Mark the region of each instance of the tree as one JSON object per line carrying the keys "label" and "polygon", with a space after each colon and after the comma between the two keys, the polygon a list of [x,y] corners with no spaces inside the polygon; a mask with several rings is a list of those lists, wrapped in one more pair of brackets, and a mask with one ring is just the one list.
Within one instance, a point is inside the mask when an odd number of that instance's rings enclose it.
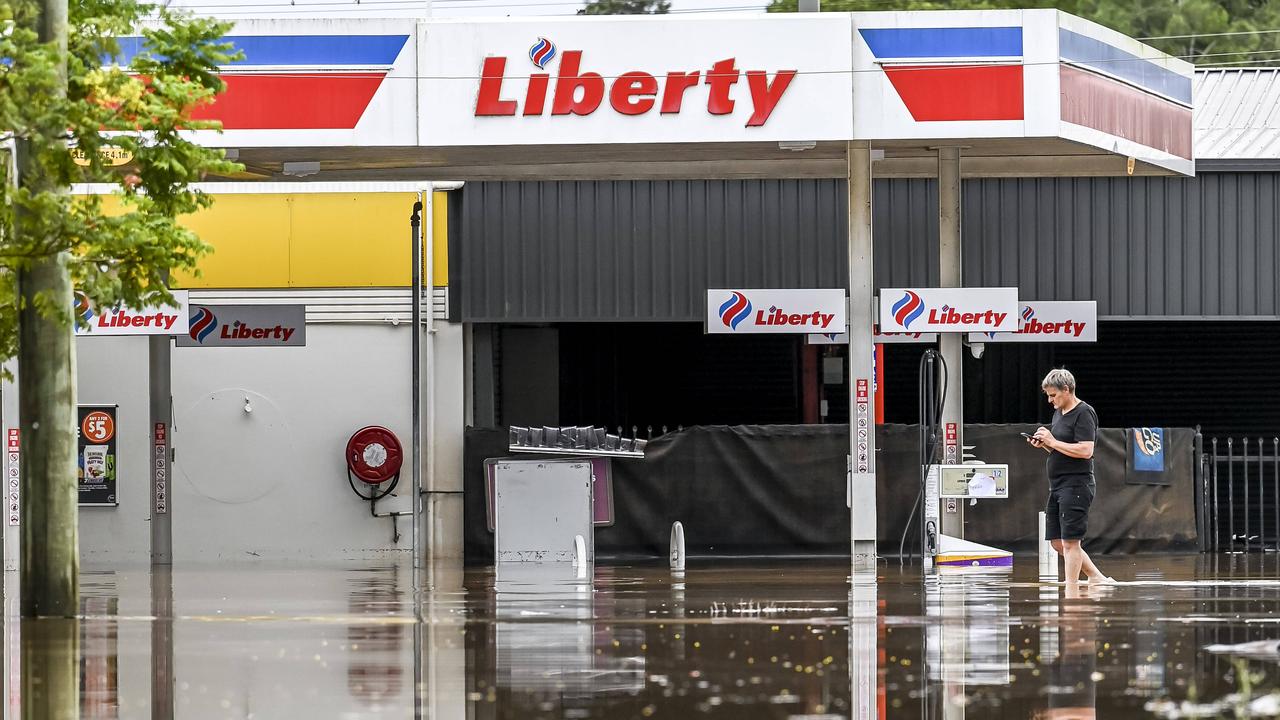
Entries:
{"label": "tree", "polygon": [[[217,124],[190,120],[190,111],[224,89],[216,66],[231,60],[230,47],[220,40],[229,26],[210,20],[192,18],[130,0],[77,0],[69,9],[67,0],[7,0],[0,13],[0,127],[13,143],[0,188],[0,360],[17,357],[23,468],[22,609],[24,616],[73,616],[78,612],[77,469],[73,286],[99,308],[123,304],[134,308],[173,300],[163,281],[172,269],[190,270],[208,248],[191,232],[177,225],[177,217],[209,205],[212,200],[189,188],[206,173],[236,171],[221,151],[206,149],[184,139],[179,130],[212,128]],[[71,196],[70,186],[81,181],[114,183],[119,207],[105,209],[101,196]],[[123,168],[113,168],[102,158],[108,149],[133,158]],[[132,36],[141,42],[136,54],[123,52],[118,38]],[[86,166],[76,164],[71,148]]]}
{"label": "tree", "polygon": [[588,15],[658,14],[664,14],[669,12],[670,4],[669,0],[590,0],[586,6],[579,10],[577,14]]}
{"label": "tree", "polygon": [[[1129,2],[1110,0],[902,0],[887,3],[883,0],[822,0],[822,11],[919,10],[947,9],[1054,8],[1089,19],[1135,38],[1152,38],[1148,43],[1162,51],[1200,64],[1263,64],[1280,60],[1280,34],[1257,31],[1280,29],[1280,2],[1252,0],[1133,0]],[[796,12],[798,0],[773,0],[767,9],[771,12]]]}

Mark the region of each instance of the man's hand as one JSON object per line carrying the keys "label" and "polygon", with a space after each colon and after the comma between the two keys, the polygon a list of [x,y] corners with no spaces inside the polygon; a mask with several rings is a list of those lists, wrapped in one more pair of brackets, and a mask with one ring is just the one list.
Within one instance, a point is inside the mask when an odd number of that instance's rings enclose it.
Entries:
{"label": "man's hand", "polygon": [[1046,452],[1051,452],[1050,448],[1045,443],[1045,437],[1051,440],[1053,439],[1047,428],[1039,427],[1033,436],[1027,438],[1027,442],[1033,447],[1044,450]]}
{"label": "man's hand", "polygon": [[1047,448],[1051,448],[1052,444],[1055,440],[1051,432],[1048,428],[1042,426],[1037,429],[1033,435],[1033,440],[1040,446]]}

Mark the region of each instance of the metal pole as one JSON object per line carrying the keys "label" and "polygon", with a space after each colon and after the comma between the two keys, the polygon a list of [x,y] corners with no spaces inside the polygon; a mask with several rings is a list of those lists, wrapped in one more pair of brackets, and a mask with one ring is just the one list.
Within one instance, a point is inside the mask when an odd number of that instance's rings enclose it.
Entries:
{"label": "metal pole", "polygon": [[[940,147],[938,152],[939,228],[939,254],[940,286],[945,287],[962,287],[961,196],[960,147]],[[943,440],[945,444],[944,463],[959,463],[963,459],[963,336],[959,333],[944,333],[939,336],[939,348],[944,361],[946,376],[945,404],[942,418]],[[956,512],[943,511],[941,522],[941,533],[956,538],[964,538],[964,503],[955,503]]]}
{"label": "metal pole", "polygon": [[1212,455],[1211,465],[1212,499],[1212,510],[1211,514],[1213,551],[1217,553],[1220,549],[1220,542],[1219,538],[1221,526],[1220,520],[1218,451],[1218,439],[1214,437],[1211,441]]}
{"label": "metal pole", "polygon": [[1203,437],[1200,430],[1200,426],[1196,426],[1193,442],[1194,475],[1196,482],[1197,503],[1196,508],[1196,523],[1200,550],[1203,554],[1207,549],[1206,523],[1207,513],[1207,488],[1203,447]]}
{"label": "metal pole", "polygon": [[1227,460],[1228,476],[1227,501],[1228,523],[1229,531],[1227,548],[1228,552],[1234,552],[1234,544],[1235,540],[1234,529],[1234,463],[1233,438],[1228,438],[1227,443],[1228,455]]}
{"label": "metal pole", "polygon": [[[421,345],[421,306],[422,270],[421,215],[423,207],[423,193],[419,192],[419,201],[414,204],[411,219],[412,271],[411,294],[411,455],[412,560],[414,569],[421,568],[420,520],[421,510],[421,399],[420,395],[421,377],[420,357]],[[415,584],[414,591],[418,589],[416,582],[418,575],[414,572]]]}
{"label": "metal pole", "polygon": [[1247,554],[1250,550],[1251,537],[1250,528],[1250,501],[1248,475],[1248,467],[1249,457],[1248,452],[1249,444],[1248,437],[1242,438],[1242,475],[1244,499],[1244,552]]}
{"label": "metal pole", "polygon": [[1265,498],[1265,487],[1264,483],[1265,467],[1265,461],[1263,456],[1264,448],[1264,442],[1261,436],[1258,440],[1258,456],[1257,454],[1258,465],[1258,511],[1259,551],[1265,553],[1265,526],[1264,522]]}
{"label": "metal pole", "polygon": [[874,384],[873,292],[872,181],[870,143],[850,141],[847,145],[848,171],[848,244],[849,276],[849,356],[851,484],[850,500],[851,560],[855,572],[874,571],[876,564],[876,546],[877,530],[875,464],[875,429],[870,390]]}
{"label": "metal pole", "polygon": [[172,456],[171,341],[170,336],[153,336],[148,338],[149,370],[149,427],[152,444],[150,463],[151,487],[150,492],[151,508],[151,565],[156,566],[172,566],[172,495],[170,491],[170,461]]}
{"label": "metal pole", "polygon": [[[425,263],[426,313],[425,320],[426,382],[425,405],[425,446],[426,497],[433,502],[427,507],[419,500],[418,507],[425,521],[426,531],[419,540],[424,544],[430,544],[433,536],[434,520],[438,511],[431,493],[437,489],[435,482],[436,397],[435,384],[436,376],[434,290],[434,217],[434,184],[429,184],[425,192],[424,207]],[[418,545],[419,558],[427,558],[426,546]],[[423,491],[419,488],[420,499]]]}

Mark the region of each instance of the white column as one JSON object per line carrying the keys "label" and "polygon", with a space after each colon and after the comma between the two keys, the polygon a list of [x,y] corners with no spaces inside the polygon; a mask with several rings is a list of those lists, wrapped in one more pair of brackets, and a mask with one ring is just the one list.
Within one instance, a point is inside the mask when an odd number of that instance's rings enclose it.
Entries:
{"label": "white column", "polygon": [[851,557],[854,571],[874,570],[876,561],[877,518],[876,513],[874,399],[871,394],[874,383],[873,352],[874,348],[873,325],[873,269],[871,144],[850,142],[847,146],[848,166],[848,184],[849,333],[850,431],[852,472],[850,493]]}
{"label": "white column", "polygon": [[[942,147],[938,149],[939,159],[938,177],[939,199],[939,251],[940,285],[944,287],[962,287],[961,193],[960,147]],[[943,416],[944,463],[960,463],[963,453],[963,333],[942,333],[940,337],[940,351],[946,365],[947,377]],[[964,504],[957,501],[954,506],[944,505],[941,514],[941,533],[958,538],[964,537]]]}

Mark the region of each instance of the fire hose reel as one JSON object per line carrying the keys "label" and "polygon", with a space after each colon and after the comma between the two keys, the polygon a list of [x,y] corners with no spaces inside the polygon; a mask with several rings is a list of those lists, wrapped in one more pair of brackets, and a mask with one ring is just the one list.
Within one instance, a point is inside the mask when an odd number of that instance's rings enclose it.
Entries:
{"label": "fire hose reel", "polygon": [[391,495],[398,483],[404,458],[403,448],[397,436],[390,429],[380,426],[366,426],[356,431],[348,440],[345,451],[345,459],[349,484],[355,494],[370,503],[370,512],[373,517],[388,517],[392,519],[393,543],[398,543],[400,536],[396,523],[396,517],[411,514],[404,512],[376,513],[376,502]]}
{"label": "fire hose reel", "polygon": [[397,480],[403,463],[403,449],[401,443],[393,432],[383,426],[367,426],[355,432],[348,441],[346,448],[346,460],[349,474],[364,483],[371,485],[379,485],[388,481]]}

